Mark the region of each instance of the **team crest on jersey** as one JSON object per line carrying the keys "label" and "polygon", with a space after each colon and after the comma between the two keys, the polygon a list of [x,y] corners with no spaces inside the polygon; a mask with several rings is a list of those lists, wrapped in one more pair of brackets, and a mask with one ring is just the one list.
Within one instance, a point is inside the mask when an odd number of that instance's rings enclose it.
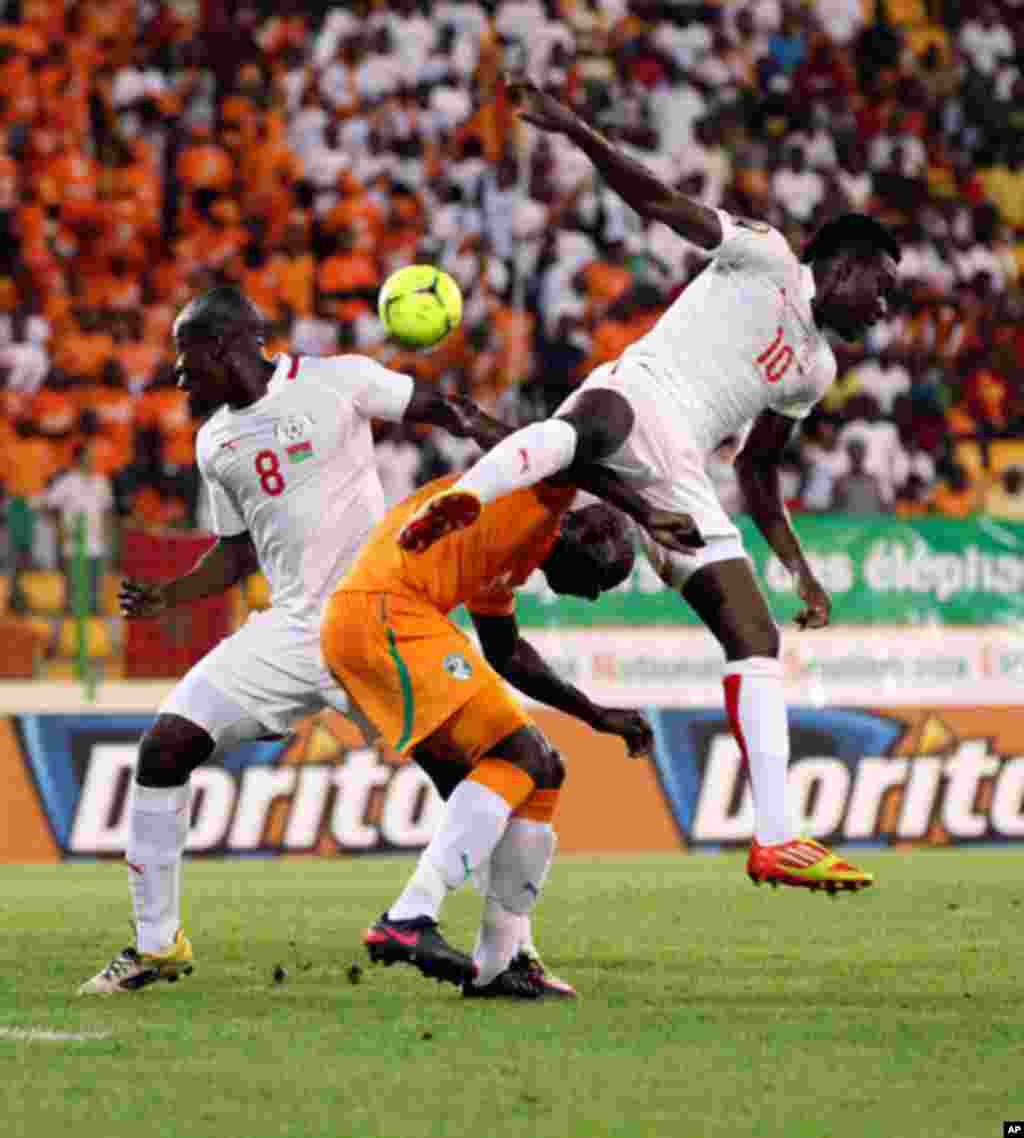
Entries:
{"label": "team crest on jersey", "polygon": [[293,414],[278,422],[275,430],[278,441],[284,446],[290,464],[300,463],[315,456],[311,438],[313,427],[313,420],[307,414]]}
{"label": "team crest on jersey", "polygon": [[468,660],[462,655],[458,653],[451,653],[443,660],[443,667],[447,674],[454,679],[462,681],[470,679],[472,675],[472,668]]}

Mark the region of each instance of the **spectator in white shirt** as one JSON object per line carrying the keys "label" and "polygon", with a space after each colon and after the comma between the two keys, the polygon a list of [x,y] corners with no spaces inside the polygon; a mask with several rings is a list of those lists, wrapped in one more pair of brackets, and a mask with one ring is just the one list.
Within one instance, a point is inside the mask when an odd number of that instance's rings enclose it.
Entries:
{"label": "spectator in white shirt", "polygon": [[719,129],[715,120],[707,115],[694,124],[694,141],[679,153],[676,160],[675,181],[680,183],[695,174],[700,174],[702,179],[699,200],[705,205],[714,208],[720,206],[725,188],[732,176],[732,163],[729,154],[721,142]]}
{"label": "spectator in white shirt", "polygon": [[993,76],[1002,64],[1009,62],[1015,54],[1014,40],[1010,30],[1001,20],[994,4],[987,3],[982,6],[977,19],[967,21],[962,27],[957,38],[957,45],[982,75]]}
{"label": "spectator in white shirt", "polygon": [[805,470],[801,497],[804,508],[811,512],[825,512],[831,507],[835,481],[849,470],[849,459],[845,449],[838,447],[836,427],[831,420],[821,419],[811,429],[802,446],[801,453]]}
{"label": "spectator in white shirt", "polygon": [[856,141],[843,150],[840,166],[837,172],[837,180],[839,188],[843,194],[850,209],[857,212],[864,212],[867,208],[873,193],[873,176],[867,166],[865,149],[860,142]]}
{"label": "spectator in white shirt", "polygon": [[906,129],[904,114],[893,111],[887,130],[877,135],[870,145],[868,161],[872,170],[889,169],[896,158],[898,172],[907,178],[919,178],[924,175],[927,165],[927,153],[924,144],[920,138]]}
{"label": "spectator in white shirt", "polygon": [[866,449],[865,469],[878,479],[883,502],[889,506],[894,500],[896,487],[904,483],[909,471],[909,463],[895,424],[881,418],[879,407],[875,399],[867,394],[856,394],[847,403],[847,413],[857,416],[843,427],[839,435],[839,445],[845,448],[849,441],[856,438],[863,441]]}
{"label": "spectator in white shirt", "polygon": [[791,147],[788,152],[788,166],[781,167],[772,177],[772,193],[776,200],[791,217],[802,223],[809,222],[825,195],[825,182],[820,173],[807,167],[804,151],[801,147]]}
{"label": "spectator in white shirt", "polygon": [[110,552],[114,499],[109,478],[93,472],[91,445],[83,444],[76,450],[76,464],[74,468],[57,477],[44,493],[43,502],[45,507],[57,513],[63,538],[62,546],[63,566],[69,577],[68,597],[73,604],[72,568],[79,553],[79,534],[81,525],[87,574],[86,583],[90,612],[98,612],[100,582],[104,564]]}
{"label": "spectator in white shirt", "polygon": [[851,45],[864,23],[864,7],[861,0],[815,0],[814,8],[823,28],[834,42],[841,46]]}
{"label": "spectator in white shirt", "polygon": [[890,415],[896,397],[910,392],[911,382],[910,373],[902,363],[888,352],[882,351],[877,356],[869,357],[852,369],[852,373],[857,382],[857,390],[872,397],[878,404],[883,414]]}

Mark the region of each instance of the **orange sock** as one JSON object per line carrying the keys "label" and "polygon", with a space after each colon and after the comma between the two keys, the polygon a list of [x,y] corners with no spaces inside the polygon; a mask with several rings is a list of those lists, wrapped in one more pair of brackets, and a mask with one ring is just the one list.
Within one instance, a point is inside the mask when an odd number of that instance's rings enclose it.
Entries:
{"label": "orange sock", "polygon": [[556,810],[560,793],[560,789],[535,789],[531,795],[513,813],[513,817],[536,822],[551,824]]}
{"label": "orange sock", "polygon": [[484,758],[478,763],[467,781],[474,781],[486,787],[504,799],[514,812],[536,793],[534,780],[525,771],[504,759],[496,758]]}

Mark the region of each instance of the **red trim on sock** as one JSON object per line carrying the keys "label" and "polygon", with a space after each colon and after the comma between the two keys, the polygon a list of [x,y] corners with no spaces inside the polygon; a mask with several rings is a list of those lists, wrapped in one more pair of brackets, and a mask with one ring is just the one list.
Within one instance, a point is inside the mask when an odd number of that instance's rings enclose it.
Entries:
{"label": "red trim on sock", "polygon": [[726,710],[732,732],[739,746],[744,770],[749,770],[749,762],[747,746],[741,726],[739,712],[740,690],[742,676],[738,674],[725,675],[723,682],[725,696]]}
{"label": "red trim on sock", "polygon": [[300,358],[298,355],[292,357],[291,363],[286,378],[288,380],[294,380],[297,374]]}

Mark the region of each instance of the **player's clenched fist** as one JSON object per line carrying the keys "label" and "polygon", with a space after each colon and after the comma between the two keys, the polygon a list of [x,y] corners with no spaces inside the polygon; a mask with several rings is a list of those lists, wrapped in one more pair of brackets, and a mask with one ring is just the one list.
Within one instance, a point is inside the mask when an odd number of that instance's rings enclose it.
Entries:
{"label": "player's clenched fist", "polygon": [[119,603],[122,615],[129,618],[151,617],[158,614],[167,607],[163,584],[126,579],[121,582],[119,593]]}
{"label": "player's clenched fist", "polygon": [[597,731],[619,735],[625,741],[630,758],[652,754],[654,739],[652,728],[642,713],[634,709],[600,708],[591,725]]}

